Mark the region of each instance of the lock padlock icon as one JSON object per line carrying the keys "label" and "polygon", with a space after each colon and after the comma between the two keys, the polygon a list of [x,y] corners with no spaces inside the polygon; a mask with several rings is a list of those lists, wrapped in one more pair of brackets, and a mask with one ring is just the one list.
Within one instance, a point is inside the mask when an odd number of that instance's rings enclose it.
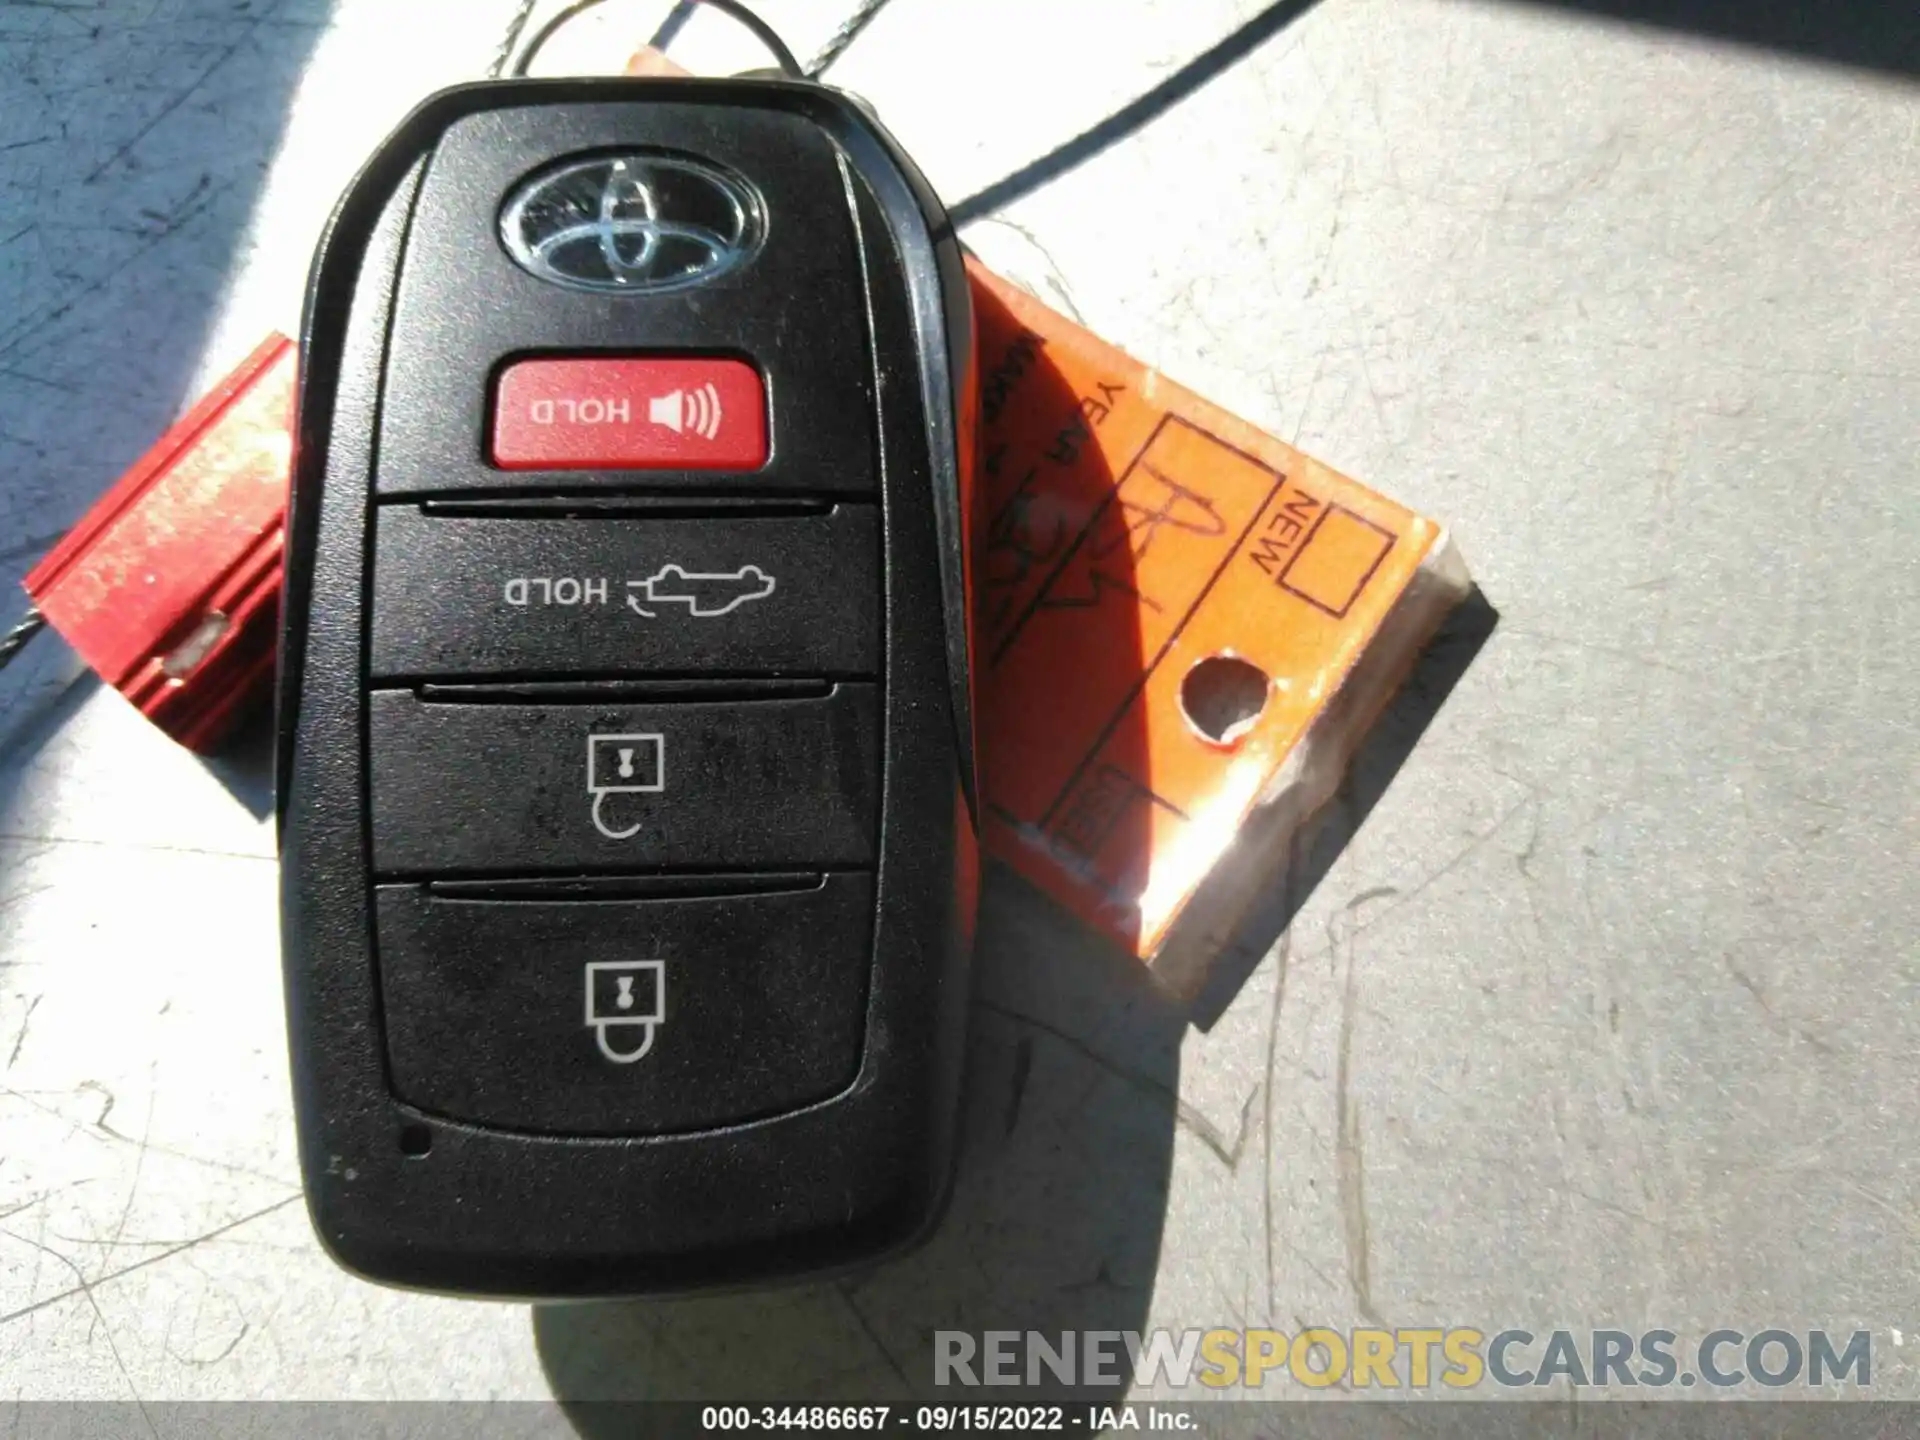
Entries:
{"label": "lock padlock icon", "polygon": [[652,1048],[658,1029],[665,1021],[665,987],[664,960],[652,959],[639,961],[589,962],[585,968],[585,1022],[593,1031],[602,1056],[616,1064],[632,1064],[645,1056]]}

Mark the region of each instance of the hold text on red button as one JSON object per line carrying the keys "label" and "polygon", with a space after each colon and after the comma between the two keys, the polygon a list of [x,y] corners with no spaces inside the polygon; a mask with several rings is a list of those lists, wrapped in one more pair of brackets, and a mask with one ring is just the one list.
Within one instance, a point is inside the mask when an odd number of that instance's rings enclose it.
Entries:
{"label": "hold text on red button", "polygon": [[758,469],[768,456],[765,390],[758,371],[740,360],[696,357],[530,359],[510,364],[497,379],[492,442],[493,463],[509,470],[598,469]]}

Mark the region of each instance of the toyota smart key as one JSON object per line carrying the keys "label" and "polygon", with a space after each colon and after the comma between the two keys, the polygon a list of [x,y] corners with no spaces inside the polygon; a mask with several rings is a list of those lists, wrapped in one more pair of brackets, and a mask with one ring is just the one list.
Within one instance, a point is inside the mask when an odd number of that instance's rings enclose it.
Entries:
{"label": "toyota smart key", "polygon": [[871,117],[834,91],[804,82],[648,80],[491,83],[443,92],[413,114],[341,201],[314,265],[303,334],[277,728],[285,975],[303,1176],[315,1228],[336,1259],[370,1278],[454,1292],[538,1297],[637,1293],[835,1269],[897,1249],[926,1232],[945,1195],[954,1135],[975,873],[962,501],[970,422],[971,318],[957,244],[939,203]]}

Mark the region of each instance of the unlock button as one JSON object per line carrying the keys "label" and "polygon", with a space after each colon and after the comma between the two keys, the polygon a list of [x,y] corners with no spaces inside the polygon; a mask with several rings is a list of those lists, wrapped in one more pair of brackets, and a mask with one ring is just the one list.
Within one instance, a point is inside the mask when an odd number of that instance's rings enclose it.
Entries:
{"label": "unlock button", "polygon": [[880,771],[879,690],[870,683],[842,682],[817,695],[656,703],[545,703],[444,701],[407,690],[376,690],[368,697],[373,865],[382,876],[630,871],[648,869],[863,866],[873,863]]}

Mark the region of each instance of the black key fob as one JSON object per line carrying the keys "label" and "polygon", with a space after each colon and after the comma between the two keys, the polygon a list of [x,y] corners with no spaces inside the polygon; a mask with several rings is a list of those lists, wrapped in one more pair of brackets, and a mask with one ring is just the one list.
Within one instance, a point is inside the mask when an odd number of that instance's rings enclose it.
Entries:
{"label": "black key fob", "polygon": [[314,1226],[340,1263],[371,1278],[446,1291],[530,1297],[638,1293],[833,1269],[898,1249],[927,1231],[944,1200],[954,1139],[976,874],[962,492],[969,451],[972,321],[957,242],[933,193],[867,113],[836,92],[807,83],[651,79],[496,83],[445,91],[412,115],[343,199],[314,263],[303,338],[278,717],[284,957],[302,1167]]}

